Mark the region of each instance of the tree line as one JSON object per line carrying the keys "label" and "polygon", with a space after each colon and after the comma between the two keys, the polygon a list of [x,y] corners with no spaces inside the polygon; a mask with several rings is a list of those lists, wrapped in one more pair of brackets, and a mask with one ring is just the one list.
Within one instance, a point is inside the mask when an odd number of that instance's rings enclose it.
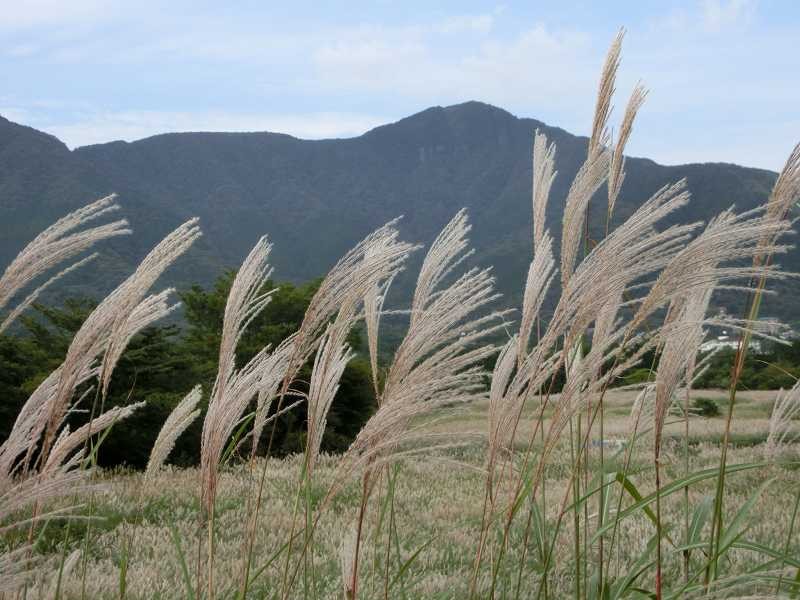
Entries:
{"label": "tree line", "polygon": [[[142,469],[147,463],[149,449],[171,410],[199,382],[204,391],[203,409],[218,370],[218,355],[225,305],[235,272],[230,270],[218,278],[208,290],[196,284],[179,294],[182,302],[181,322],[147,327],[130,342],[115,371],[105,408],[147,402],[130,417],[116,425],[103,442],[103,452],[98,454],[102,467],[123,465]],[[22,405],[38,384],[60,364],[75,333],[97,303],[87,298],[70,298],[55,306],[36,303],[12,334],[0,335],[0,396],[0,440],[6,438]],[[322,450],[326,452],[344,451],[376,407],[363,331],[354,330],[348,342],[358,353],[346,368],[330,412]],[[310,301],[319,284],[318,280],[299,285],[269,281],[263,291],[277,288],[267,309],[261,313],[249,328],[238,346],[237,359],[243,365],[265,345],[274,347],[299,328]],[[741,389],[775,389],[792,387],[800,376],[800,339],[788,344],[769,343],[749,354],[741,380]],[[260,441],[258,453],[280,456],[302,451],[305,441],[306,414],[302,404],[277,418]],[[728,388],[734,349],[724,349],[716,353],[694,388]],[[181,467],[198,464],[202,419],[197,419],[179,439],[170,460]],[[659,357],[651,350],[640,363],[617,380],[619,386],[648,382],[656,371]],[[91,392],[67,419],[73,430],[88,420],[92,398]],[[312,363],[304,367],[291,388],[301,393],[306,390]],[[552,392],[559,392],[564,379],[562,372],[553,380]],[[249,440],[239,445],[238,451],[250,450]],[[491,373],[493,358],[485,366]],[[244,420],[242,433],[248,428]]]}
{"label": "tree line", "polygon": [[[182,302],[182,322],[155,325],[145,329],[132,340],[116,367],[104,408],[147,402],[131,416],[115,425],[110,434],[103,439],[103,450],[98,454],[100,465],[107,467],[122,465],[142,469],[147,463],[149,451],[162,425],[176,404],[199,382],[205,395],[200,407],[205,408],[217,372],[219,349],[226,299],[236,272],[230,271],[219,277],[209,290],[195,285],[179,294]],[[57,306],[35,304],[13,333],[0,335],[0,397],[0,441],[7,437],[24,402],[41,381],[60,364],[75,333],[97,303],[87,298],[69,298]],[[375,401],[366,349],[360,332],[353,332],[348,342],[359,354],[347,365],[332,406],[322,450],[333,452],[344,450],[374,409]],[[300,285],[267,281],[264,292],[277,287],[269,307],[256,318],[238,345],[237,362],[243,364],[267,344],[274,347],[299,328],[308,305],[319,284],[319,280]],[[277,418],[268,428],[260,443],[259,454],[283,455],[303,450],[305,412],[302,404]],[[199,459],[202,419],[197,419],[178,440],[170,461],[181,466],[195,465]],[[91,390],[69,416],[67,421],[73,430],[88,420],[94,395]],[[309,363],[301,370],[291,388],[301,393],[306,391],[311,368]],[[237,450],[249,455],[250,445]],[[246,420],[241,430],[246,434]]]}

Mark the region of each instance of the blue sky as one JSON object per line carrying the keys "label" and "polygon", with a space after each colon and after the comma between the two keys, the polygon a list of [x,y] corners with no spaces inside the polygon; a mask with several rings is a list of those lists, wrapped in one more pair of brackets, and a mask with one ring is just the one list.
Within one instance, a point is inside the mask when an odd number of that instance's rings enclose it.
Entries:
{"label": "blue sky", "polygon": [[695,161],[726,161],[778,170],[800,135],[800,2],[759,0],[540,2],[426,2],[385,0],[374,2],[269,2],[70,0],[0,0],[0,115],[52,133],[72,147],[118,139],[132,140],[167,131],[280,131],[307,138],[348,137],[435,105],[446,105],[477,99],[584,135],[589,130],[598,74],[607,47],[620,25],[627,29],[613,123],[617,120],[634,83],[641,78],[651,91],[628,148],[631,154],[670,164]]}

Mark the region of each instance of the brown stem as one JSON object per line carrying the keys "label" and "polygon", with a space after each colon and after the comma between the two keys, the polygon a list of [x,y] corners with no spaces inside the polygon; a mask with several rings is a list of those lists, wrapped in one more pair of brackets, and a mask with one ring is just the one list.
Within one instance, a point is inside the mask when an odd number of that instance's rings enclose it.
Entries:
{"label": "brown stem", "polygon": [[661,507],[660,488],[661,490],[660,471],[660,448],[659,450],[660,441],[658,431],[656,437],[655,460],[654,458],[655,468],[656,492],[656,524],[657,532],[656,577],[655,581],[656,595],[656,600],[662,600],[662,556]]}
{"label": "brown stem", "polygon": [[363,525],[368,499],[368,474],[365,474],[363,479],[362,494],[362,499],[359,510],[358,522],[356,536],[356,541],[351,578],[351,590],[349,594],[349,600],[356,600],[358,589],[358,578],[359,558]]}

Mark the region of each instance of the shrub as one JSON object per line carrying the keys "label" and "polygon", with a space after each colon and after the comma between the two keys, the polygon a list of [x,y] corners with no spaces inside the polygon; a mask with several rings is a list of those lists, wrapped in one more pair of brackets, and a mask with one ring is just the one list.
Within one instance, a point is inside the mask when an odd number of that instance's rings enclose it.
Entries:
{"label": "shrub", "polygon": [[720,415],[720,410],[715,400],[704,397],[695,398],[692,404],[692,412],[700,416],[707,417],[714,417]]}

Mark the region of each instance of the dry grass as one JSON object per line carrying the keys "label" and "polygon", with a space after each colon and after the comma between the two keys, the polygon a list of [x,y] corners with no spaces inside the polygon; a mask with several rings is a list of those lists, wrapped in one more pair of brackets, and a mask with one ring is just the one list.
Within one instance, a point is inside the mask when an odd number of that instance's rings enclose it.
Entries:
{"label": "dry grass", "polygon": [[[777,392],[771,391],[749,391],[739,393],[740,403],[737,407],[737,417],[733,423],[733,431],[738,434],[763,434],[765,438],[769,431],[770,412]],[[634,401],[639,392],[635,390],[619,390],[613,389],[606,393],[605,400],[606,414],[612,417],[606,424],[606,438],[621,438],[629,434],[630,428],[627,419]],[[450,431],[460,433],[482,431],[487,421],[489,400],[473,403],[436,422],[430,429],[439,432]],[[721,433],[725,425],[722,415],[715,418],[690,418],[690,430],[692,434],[700,435]],[[533,418],[539,411],[539,402],[534,402],[525,407],[519,428],[518,442],[523,444],[529,442],[530,428],[535,425]],[[691,399],[706,398],[716,400],[721,407],[728,398],[727,390],[711,389],[709,390],[690,390]],[[668,419],[665,431],[678,433],[682,423],[678,426],[677,418]],[[551,404],[556,405],[560,399],[560,394],[551,394]],[[544,414],[546,422],[553,409],[546,409]]]}
{"label": "dry grass", "polygon": [[[193,219],[160,242],[133,274],[99,305],[78,331],[61,366],[30,396],[0,454],[0,594],[26,581],[25,597],[110,598],[309,598],[371,598],[560,597],[668,598],[789,590],[798,576],[798,446],[784,443],[793,436],[796,389],[773,409],[769,398],[735,389],[767,280],[788,276],[772,265],[772,257],[788,250],[781,238],[791,227],[787,212],[800,193],[800,148],[793,152],[766,205],[746,213],[724,211],[708,223],[664,226],[664,219],[691,200],[685,180],[662,187],[617,228],[608,230],[614,203],[625,176],[623,151],[646,92],[637,85],[625,112],[617,146],[612,148],[609,123],[623,32],[619,32],[603,66],[586,160],[569,186],[557,261],[544,223],[557,149],[537,132],[533,168],[533,254],[525,287],[519,331],[505,343],[487,394],[483,362],[500,350],[490,341],[507,327],[506,312],[494,310],[494,281],[488,269],[469,268],[468,216],[460,210],[432,244],[418,274],[406,335],[381,379],[376,355],[383,297],[414,246],[400,241],[393,221],[368,236],[334,266],[312,299],[299,330],[273,350],[266,347],[240,369],[233,360],[240,337],[254,317],[268,305],[269,245],[263,237],[242,264],[227,298],[218,372],[204,420],[200,470],[158,470],[176,437],[195,415],[200,392],[191,393],[165,425],[147,474],[105,473],[94,479],[82,445],[129,410],[102,411],[105,392],[119,357],[136,331],[171,311],[167,291],[146,296],[158,277],[201,233]],[[278,414],[298,372],[316,352],[308,396],[294,394],[308,404],[306,455],[232,466],[221,457],[250,402],[257,400],[252,437],[259,440],[274,400]],[[364,318],[378,407],[342,457],[318,456],[330,404],[351,353],[345,343],[352,325]],[[115,207],[109,197],[63,219],[29,245],[0,279],[0,307],[49,269],[102,239],[124,233],[124,221],[70,233]],[[686,392],[696,374],[699,350],[710,324],[743,329],[726,410],[712,420],[689,415],[690,395],[712,397],[718,392]],[[707,319],[710,296],[720,288],[748,290],[750,306],[745,319]],[[641,394],[608,390],[652,349],[659,355],[652,382]],[[88,425],[70,435],[63,422],[82,383],[99,383]],[[608,183],[608,219],[602,240],[589,240],[586,225],[589,202]],[[538,311],[559,265],[562,290],[550,320],[542,324]],[[88,506],[63,525],[56,519],[89,490]],[[564,376],[560,394],[550,394],[556,376]]]}
{"label": "dry grass", "polygon": [[[396,494],[398,534],[404,558],[408,558],[422,545],[430,542],[411,568],[404,583],[408,598],[457,599],[466,597],[482,512],[484,441],[475,441],[460,447],[405,461],[399,471]],[[142,473],[109,473],[103,476],[108,491],[98,498],[98,512],[113,522],[95,541],[88,565],[87,598],[116,598],[119,574],[118,553],[137,513],[140,491],[143,520],[136,527],[136,541],[130,560],[128,599],[175,598],[185,589],[171,527],[176,527],[186,557],[195,556],[202,522],[196,501],[198,470],[164,470],[155,475],[151,485],[142,487]],[[218,597],[227,597],[238,588],[241,565],[240,545],[248,522],[245,499],[253,485],[249,469],[243,466],[222,471],[219,482],[216,587]],[[732,512],[765,480],[774,476],[767,501],[761,503],[747,538],[767,544],[785,536],[786,517],[791,511],[798,471],[772,467],[765,470],[749,471],[730,477],[726,504]],[[285,543],[291,530],[295,486],[302,468],[302,456],[268,462],[264,503],[268,508],[258,519],[254,570]],[[341,598],[339,547],[345,532],[349,530],[360,505],[358,484],[351,484],[321,517],[315,536],[313,558],[319,581],[318,598]],[[383,556],[374,556],[376,526],[373,513],[367,521],[360,576],[364,599],[383,597]],[[626,542],[617,546],[623,566],[636,558],[652,534],[652,524],[642,515],[624,521],[619,535]],[[460,415],[435,425],[435,431],[462,434],[486,426],[487,402],[478,402],[463,408]],[[568,529],[562,531],[563,542],[558,544],[553,581],[561,587],[550,591],[553,597],[564,597],[572,587]],[[567,489],[570,467],[568,451],[556,452],[548,468],[547,491],[556,499]],[[614,415],[605,426],[612,436],[624,432],[634,393],[611,392],[608,408]],[[718,446],[702,440],[691,447],[691,470],[713,467],[718,459]],[[278,561],[251,584],[252,597],[261,597],[278,588],[282,577]],[[340,459],[323,455],[317,466],[315,492],[320,497],[335,474]],[[719,435],[725,423],[722,417],[707,419],[691,418],[692,436]],[[738,418],[735,433],[766,435],[768,418]],[[732,448],[731,464],[761,460],[761,445]],[[633,470],[648,469],[652,448],[644,440],[635,447]],[[730,572],[744,571],[752,562],[752,553],[738,549],[731,554]],[[744,401],[766,411],[775,395],[768,392],[744,394]],[[75,571],[65,582],[65,598],[81,598],[81,574]],[[691,488],[690,502],[695,505],[714,494],[711,481]],[[680,520],[682,498],[673,494],[665,504],[666,519]],[[666,444],[667,474],[680,474],[680,455]],[[635,477],[641,493],[653,491],[652,470],[646,470]],[[695,396],[724,398],[724,392],[697,391]],[[548,520],[556,519],[556,502],[548,507]],[[479,584],[484,595],[489,586],[485,577]],[[55,565],[60,553],[50,554],[49,563]],[[789,453],[797,459],[800,446],[794,446]],[[301,588],[289,597],[303,597]],[[800,540],[794,549],[800,553]]]}

